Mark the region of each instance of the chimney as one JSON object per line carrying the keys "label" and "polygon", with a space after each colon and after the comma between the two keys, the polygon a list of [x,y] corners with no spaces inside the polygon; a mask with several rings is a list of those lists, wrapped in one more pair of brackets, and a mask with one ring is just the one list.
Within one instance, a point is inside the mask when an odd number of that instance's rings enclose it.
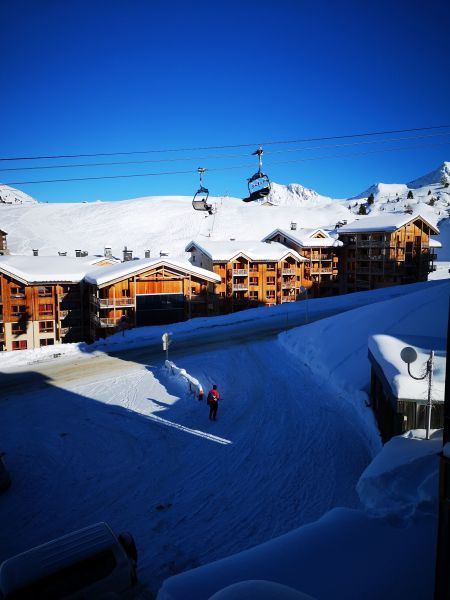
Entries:
{"label": "chimney", "polygon": [[167,256],[169,256],[169,253],[168,252],[160,251],[160,257]]}
{"label": "chimney", "polygon": [[127,248],[125,245],[123,252],[123,262],[130,261],[132,260],[132,250],[127,249]]}
{"label": "chimney", "polygon": [[104,250],[104,257],[107,258],[112,258],[112,251],[111,247],[105,247]]}
{"label": "chimney", "polygon": [[297,223],[295,222],[291,222],[290,226],[291,230],[296,230],[297,228]]}
{"label": "chimney", "polygon": [[150,258],[151,254],[151,251],[149,250],[145,250],[145,258]]}
{"label": "chimney", "polygon": [[75,250],[75,256],[77,257],[81,257],[81,250]]}
{"label": "chimney", "polygon": [[33,249],[32,252],[33,252],[33,256],[38,256],[38,251],[39,253],[38,249]]}
{"label": "chimney", "polygon": [[58,251],[58,255],[61,256],[67,256],[67,252],[64,252]]}

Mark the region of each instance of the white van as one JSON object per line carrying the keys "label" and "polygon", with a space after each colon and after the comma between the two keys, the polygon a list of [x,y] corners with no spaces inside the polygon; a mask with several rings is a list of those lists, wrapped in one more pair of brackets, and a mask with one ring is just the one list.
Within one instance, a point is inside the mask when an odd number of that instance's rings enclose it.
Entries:
{"label": "white van", "polygon": [[136,597],[139,585],[136,574],[137,550],[131,534],[126,533],[116,536],[106,523],[98,523],[38,546],[4,561],[0,567],[0,598],[7,600],[68,599],[72,600],[131,599]]}

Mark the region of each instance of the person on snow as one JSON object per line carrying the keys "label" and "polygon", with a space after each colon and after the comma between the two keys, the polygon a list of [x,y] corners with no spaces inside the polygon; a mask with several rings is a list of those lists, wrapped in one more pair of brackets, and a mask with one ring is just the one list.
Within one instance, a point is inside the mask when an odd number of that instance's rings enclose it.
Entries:
{"label": "person on snow", "polygon": [[218,407],[218,402],[220,399],[220,395],[217,389],[217,385],[214,384],[212,389],[208,393],[207,399],[207,403],[210,407],[209,418],[211,420],[216,420],[217,413]]}

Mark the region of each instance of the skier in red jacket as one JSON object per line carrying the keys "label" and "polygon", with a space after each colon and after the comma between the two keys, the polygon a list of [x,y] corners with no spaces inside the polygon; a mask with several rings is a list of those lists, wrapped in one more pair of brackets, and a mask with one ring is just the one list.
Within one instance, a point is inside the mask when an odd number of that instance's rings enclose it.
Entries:
{"label": "skier in red jacket", "polygon": [[207,401],[210,408],[209,417],[210,420],[216,420],[217,413],[218,407],[218,402],[220,399],[220,395],[217,389],[217,385],[214,384],[212,389],[208,392]]}

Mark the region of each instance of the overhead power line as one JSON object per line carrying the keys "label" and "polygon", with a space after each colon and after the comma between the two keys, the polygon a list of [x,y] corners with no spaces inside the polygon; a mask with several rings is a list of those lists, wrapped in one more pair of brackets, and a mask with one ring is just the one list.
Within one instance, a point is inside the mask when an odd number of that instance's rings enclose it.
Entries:
{"label": "overhead power line", "polygon": [[[20,181],[12,182],[4,182],[3,185],[21,185],[47,183],[56,183],[82,181],[132,178],[139,177],[149,177],[173,175],[186,174],[197,174],[197,169],[193,170],[173,171],[150,173],[125,174],[72,178],[68,178],[48,180]],[[426,148],[449,145],[450,141],[435,144],[408,146],[375,150],[345,154],[330,155],[311,157],[307,157],[299,159],[294,159],[286,161],[275,161],[267,164],[270,166],[300,163],[310,161],[352,157],[369,155],[370,154]],[[242,164],[225,167],[215,167],[206,170],[212,172],[249,168],[248,164]]]}
{"label": "overhead power line", "polygon": [[[0,172],[23,171],[56,169],[93,167],[108,166],[115,166],[145,164],[151,163],[155,164],[179,162],[190,161],[194,160],[199,161],[234,158],[241,157],[249,157],[254,154],[250,152],[239,153],[199,156],[194,156],[163,159],[153,159],[133,161],[118,161],[108,162],[86,163],[51,165],[45,165],[26,167],[12,167],[0,168]],[[387,138],[379,140],[368,140],[339,144],[334,144],[315,146],[282,149],[265,152],[266,155],[293,153],[316,150],[322,150],[328,148],[344,148],[353,146],[382,144],[392,142],[434,138],[435,137],[450,136],[450,131],[413,136],[391,138]]]}
{"label": "overhead power line", "polygon": [[261,141],[249,143],[226,145],[207,146],[164,149],[158,149],[131,151],[73,154],[9,157],[0,157],[0,161],[33,160],[45,160],[67,158],[83,158],[105,156],[112,156],[141,154],[158,153],[165,153],[187,151],[213,150],[275,145],[310,142],[331,140],[336,139],[346,139],[360,137],[365,137],[379,135],[384,135],[422,131],[427,131],[437,129],[449,128],[450,125],[440,125],[416,128],[357,133],[334,136],[314,137],[290,140],[266,141]]}

